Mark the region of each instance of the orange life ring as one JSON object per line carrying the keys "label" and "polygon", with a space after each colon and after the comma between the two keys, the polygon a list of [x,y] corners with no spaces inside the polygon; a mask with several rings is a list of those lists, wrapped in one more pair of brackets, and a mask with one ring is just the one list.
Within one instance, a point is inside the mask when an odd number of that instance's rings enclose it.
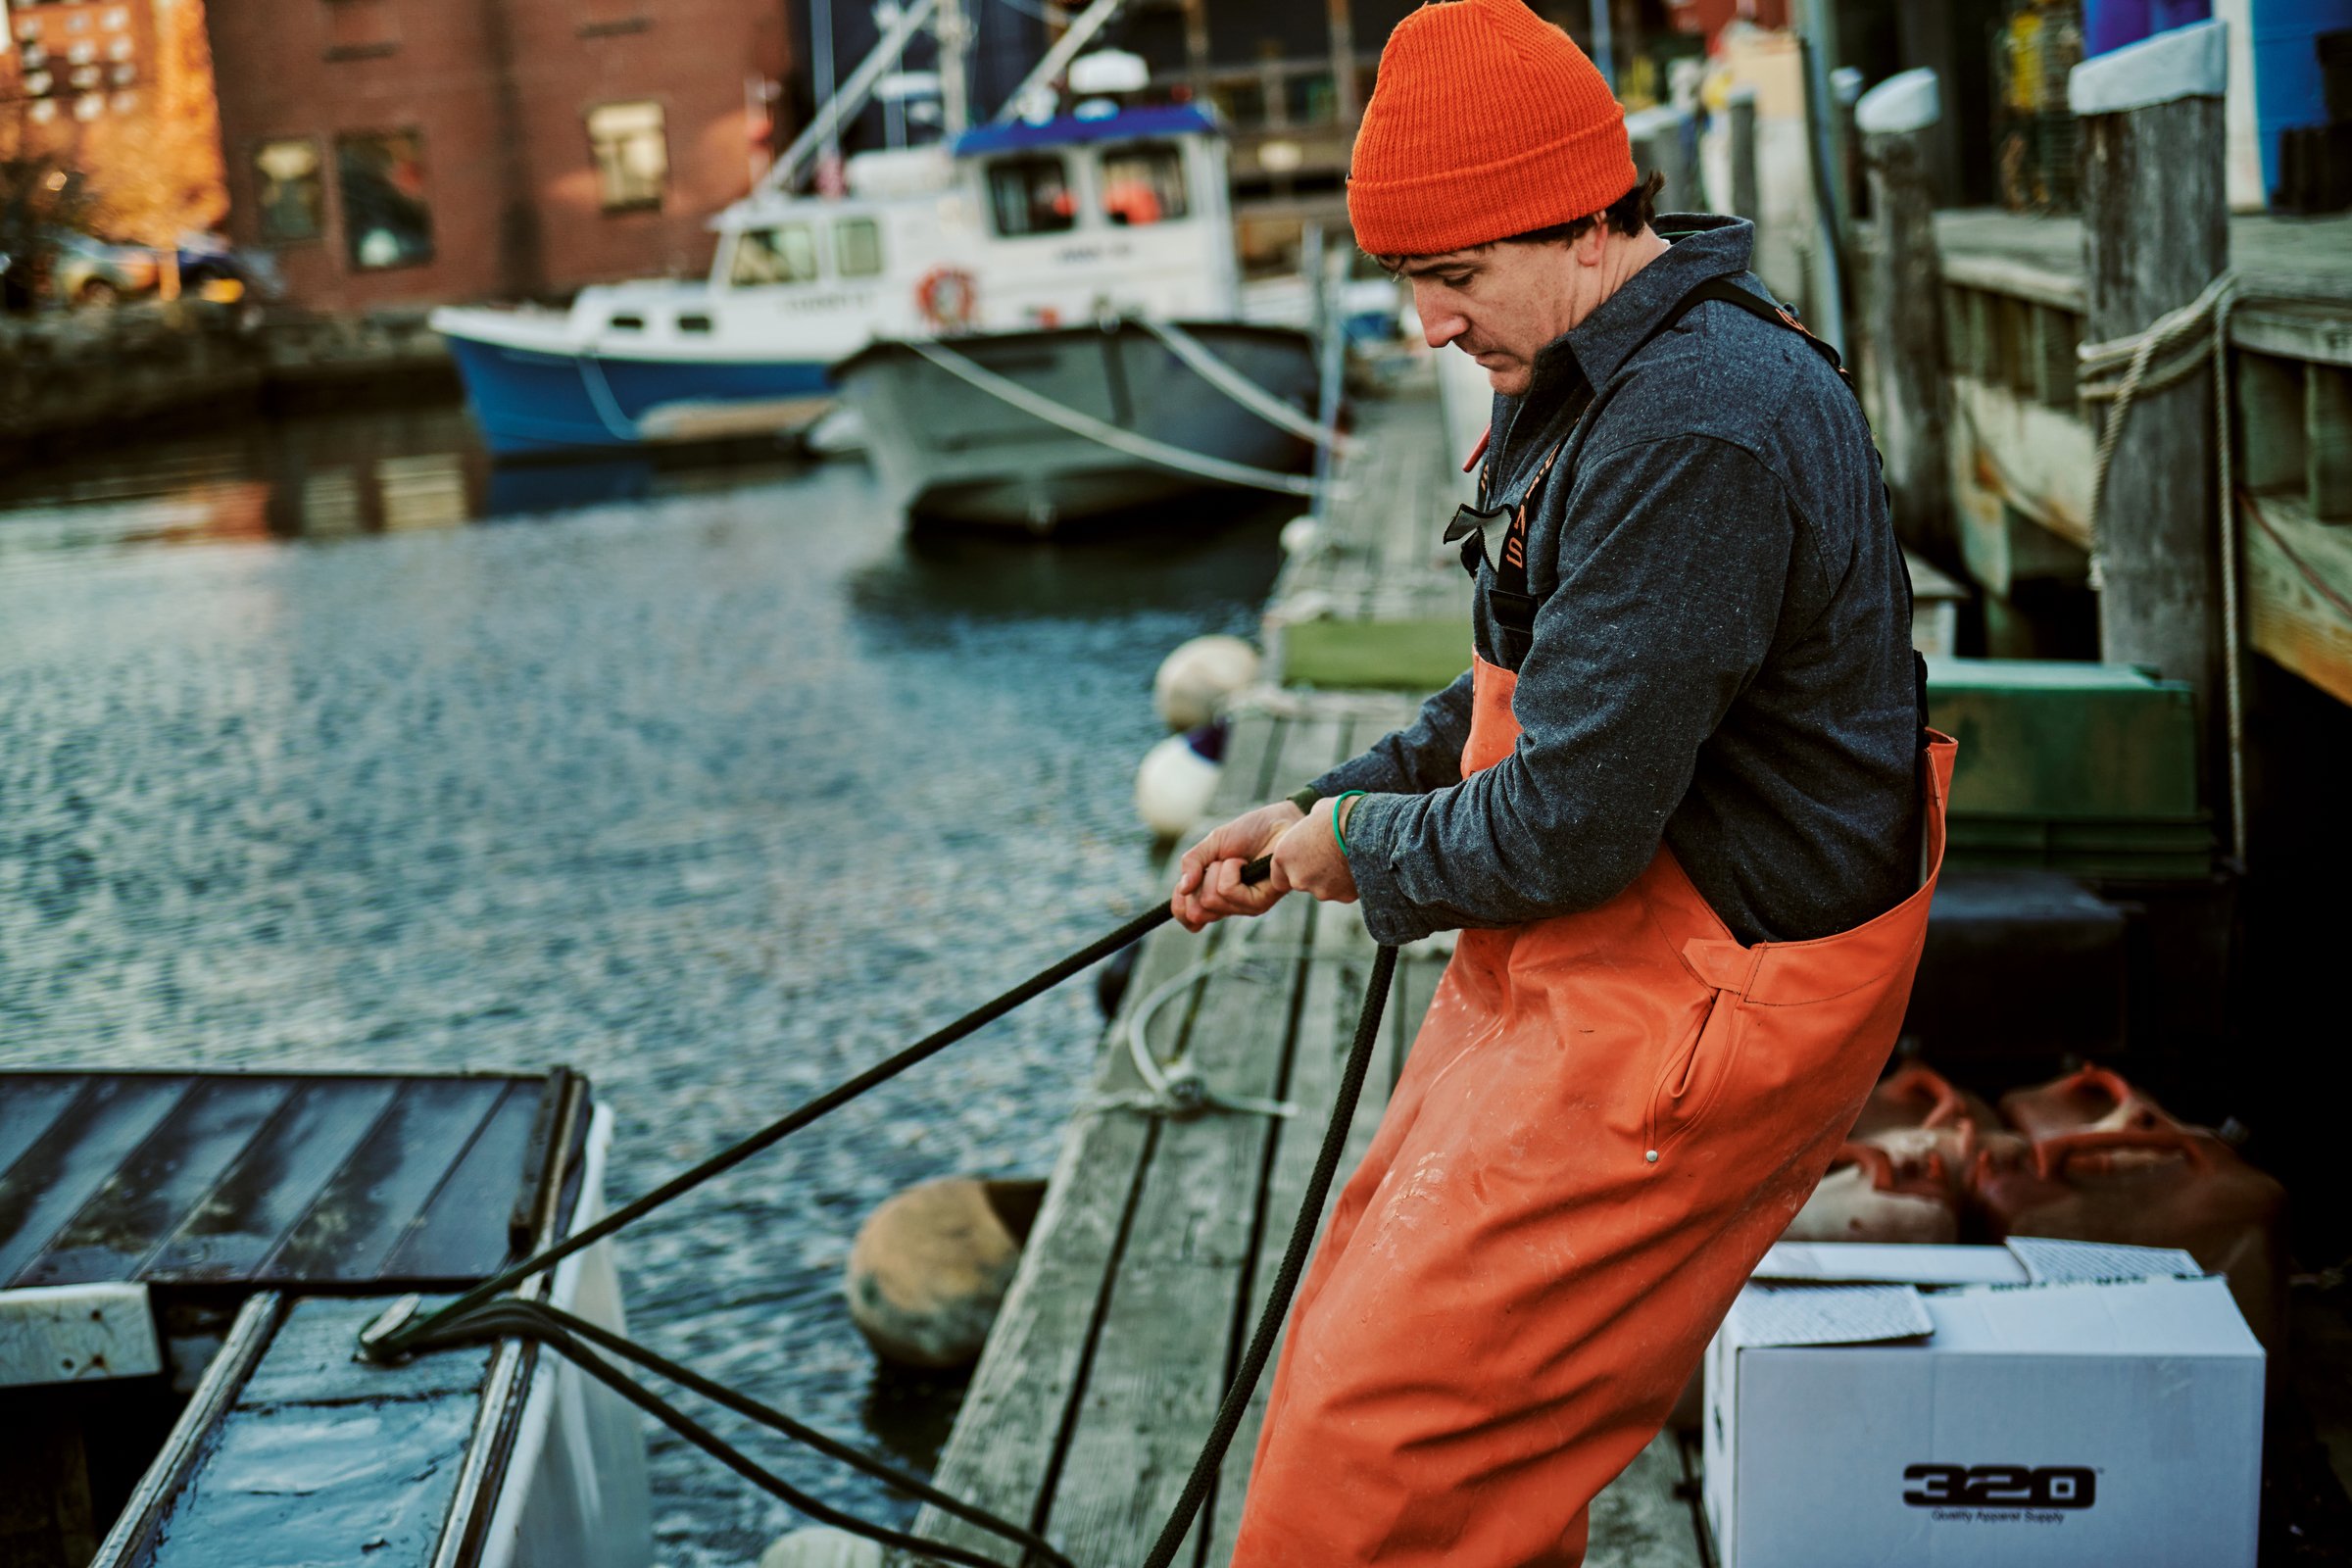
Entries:
{"label": "orange life ring", "polygon": [[977,282],[970,270],[943,264],[927,271],[916,284],[915,302],[925,320],[938,330],[956,331],[971,326],[977,316]]}

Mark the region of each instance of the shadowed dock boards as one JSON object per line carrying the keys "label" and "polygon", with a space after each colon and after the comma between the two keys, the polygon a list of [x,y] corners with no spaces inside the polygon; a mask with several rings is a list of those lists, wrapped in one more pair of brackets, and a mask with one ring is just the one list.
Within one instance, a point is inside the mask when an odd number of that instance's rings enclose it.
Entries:
{"label": "shadowed dock boards", "polygon": [[[1156,1056],[1188,1055],[1214,1090],[1295,1102],[1290,1119],[1225,1110],[1180,1119],[1110,1107],[1082,1114],[1067,1135],[1044,1208],[939,1469],[944,1489],[1043,1532],[1084,1568],[1131,1568],[1142,1560],[1182,1489],[1261,1307],[1308,1179],[1357,1016],[1372,945],[1355,910],[1290,899],[1258,922],[1225,922],[1197,937],[1170,926],[1149,939],[1101,1058],[1093,1089],[1104,1101],[1141,1089],[1125,1033],[1155,991],[1174,988],[1148,1023]],[[1215,810],[1238,810],[1288,792],[1409,717],[1409,701],[1356,697],[1267,697],[1236,716]],[[1593,1507],[1591,1563],[1595,1568],[1694,1568],[1701,1558],[1680,1452],[1669,1437],[1658,1441]],[[1447,955],[1443,939],[1405,950],[1341,1176],[1361,1157]],[[1263,1379],[1181,1563],[1219,1568],[1229,1559],[1263,1401]],[[917,1530],[1013,1563],[1011,1547],[929,1510]]]}

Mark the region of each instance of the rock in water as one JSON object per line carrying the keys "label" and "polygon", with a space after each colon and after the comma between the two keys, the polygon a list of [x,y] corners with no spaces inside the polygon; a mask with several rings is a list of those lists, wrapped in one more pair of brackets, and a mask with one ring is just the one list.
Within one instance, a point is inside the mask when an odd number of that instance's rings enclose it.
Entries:
{"label": "rock in water", "polygon": [[1214,720],[1226,701],[1256,678],[1260,656],[1247,641],[1226,634],[1192,638],[1169,654],[1155,673],[1153,692],[1154,709],[1170,730],[1189,730]]}
{"label": "rock in water", "polygon": [[962,1366],[976,1358],[1007,1290],[1044,1188],[1040,1182],[996,1182],[957,1177],[919,1185],[890,1198],[869,1216],[854,1242],[845,1284],[853,1320],[879,1355],[904,1365],[937,1368]]}
{"label": "rock in water", "polygon": [[770,1544],[759,1559],[758,1568],[882,1568],[886,1560],[884,1548],[876,1543],[841,1530],[827,1527],[807,1527],[790,1532]]}

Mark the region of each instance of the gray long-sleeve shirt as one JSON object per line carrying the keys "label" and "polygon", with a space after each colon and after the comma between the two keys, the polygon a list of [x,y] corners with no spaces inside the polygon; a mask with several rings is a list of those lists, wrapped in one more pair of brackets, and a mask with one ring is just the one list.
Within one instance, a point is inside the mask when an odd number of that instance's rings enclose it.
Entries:
{"label": "gray long-sleeve shirt", "polygon": [[[1799,335],[1723,302],[1704,302],[1643,343],[1691,287],[1719,275],[1765,293],[1747,272],[1753,229],[1744,220],[1676,215],[1656,225],[1676,242],[1539,357],[1526,394],[1495,399],[1487,472],[1490,497],[1512,495],[1563,436],[1567,443],[1530,509],[1528,588],[1537,601],[1531,636],[1494,614],[1493,565],[1480,568],[1472,616],[1479,655],[1519,674],[1513,709],[1523,732],[1511,756],[1465,781],[1458,764],[1472,710],[1468,673],[1426,703],[1416,722],[1314,781],[1322,794],[1366,789],[1348,821],[1348,858],[1373,936],[1396,944],[1447,927],[1503,927],[1600,906],[1633,882],[1664,840],[1706,900],[1741,941],[1809,939],[1856,926],[1908,896],[1917,878],[1917,727],[1908,587],[1867,426],[1850,392]],[[1570,396],[1589,380],[1594,398],[1577,424]]]}

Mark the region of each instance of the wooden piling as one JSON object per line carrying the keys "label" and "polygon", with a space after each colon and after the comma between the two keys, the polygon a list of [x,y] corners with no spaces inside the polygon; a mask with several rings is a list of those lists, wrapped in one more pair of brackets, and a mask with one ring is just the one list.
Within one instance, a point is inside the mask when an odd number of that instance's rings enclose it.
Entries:
{"label": "wooden piling", "polygon": [[1878,432],[1898,535],[1906,545],[1948,563],[1958,558],[1958,540],[1952,525],[1946,449],[1950,395],[1944,368],[1941,272],[1935,235],[1930,174],[1935,128],[1940,118],[1938,81],[1933,71],[1917,70],[1900,74],[1871,90],[1856,106],[1856,123],[1863,140],[1879,242],[1872,257],[1866,333],[1875,364],[1880,408]]}
{"label": "wooden piling", "polygon": [[[2222,23],[2178,29],[2087,62],[2072,74],[2069,98],[2080,122],[2087,340],[2110,343],[2143,331],[2160,317],[2194,300],[2230,265],[2224,161],[2225,43]],[[2135,396],[2106,469],[2094,524],[2094,562],[2100,585],[2101,658],[2141,664],[2193,684],[2210,730],[2222,690],[2223,645],[2216,484],[2217,428],[2214,376],[2202,368],[2168,387]]]}

